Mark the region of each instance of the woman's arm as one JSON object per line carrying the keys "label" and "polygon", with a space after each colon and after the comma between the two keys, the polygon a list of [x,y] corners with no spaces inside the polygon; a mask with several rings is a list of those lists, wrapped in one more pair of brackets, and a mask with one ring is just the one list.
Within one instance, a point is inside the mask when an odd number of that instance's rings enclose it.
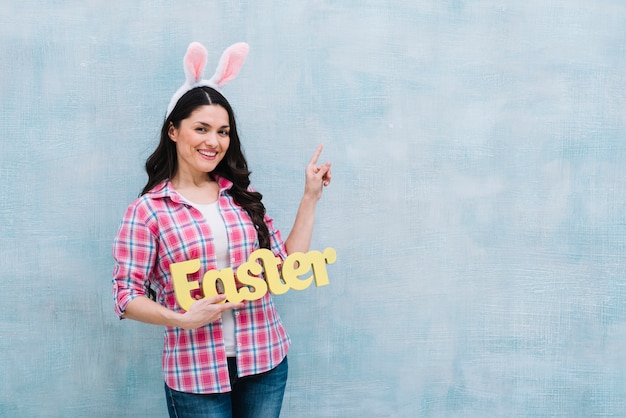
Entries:
{"label": "woman's arm", "polygon": [[304,193],[299,205],[294,224],[289,235],[285,241],[285,246],[288,254],[296,252],[308,252],[312,236],[315,216],[315,210],[317,203],[322,195],[323,187],[328,186],[331,180],[331,164],[328,162],[320,165],[316,165],[323,148],[320,144],[307,166],[305,172],[306,177]]}
{"label": "woman's arm", "polygon": [[126,319],[131,319],[150,324],[183,328],[188,330],[198,328],[218,320],[223,312],[230,309],[243,307],[243,303],[220,303],[226,299],[226,295],[219,295],[214,297],[201,299],[193,303],[188,311],[184,313],[177,313],[159,304],[144,296],[139,296],[129,302],[122,317]]}
{"label": "woman's arm", "polygon": [[221,317],[222,312],[228,309],[243,307],[243,304],[225,303],[219,304],[225,300],[226,296],[222,295],[195,301],[187,312],[179,313],[171,310],[157,303],[145,296],[145,278],[149,276],[157,260],[158,241],[148,226],[145,220],[148,212],[142,201],[136,200],[127,209],[113,244],[113,257],[116,263],[113,274],[114,309],[119,317],[131,319],[155,325],[179,327],[186,329],[194,329],[215,321]]}

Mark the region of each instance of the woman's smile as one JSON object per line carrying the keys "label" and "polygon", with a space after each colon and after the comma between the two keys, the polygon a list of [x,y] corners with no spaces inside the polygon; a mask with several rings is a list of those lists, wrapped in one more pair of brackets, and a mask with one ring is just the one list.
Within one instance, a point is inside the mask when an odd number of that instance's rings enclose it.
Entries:
{"label": "woman's smile", "polygon": [[200,155],[208,159],[214,159],[217,155],[218,153],[214,151],[198,150],[198,153],[200,153]]}

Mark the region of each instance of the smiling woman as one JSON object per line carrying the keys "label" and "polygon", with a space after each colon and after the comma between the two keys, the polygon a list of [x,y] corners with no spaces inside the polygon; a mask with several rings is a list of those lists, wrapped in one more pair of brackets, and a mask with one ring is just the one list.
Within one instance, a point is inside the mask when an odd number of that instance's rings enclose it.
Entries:
{"label": "smiling woman", "polygon": [[[275,293],[307,287],[312,279],[298,279],[312,268],[319,284],[327,282],[324,263],[334,261],[334,252],[321,260],[321,253],[306,254],[311,241],[316,205],[331,177],[330,164],[316,164],[322,149],[318,147],[305,170],[305,187],[291,232],[285,241],[266,213],[261,194],[250,186],[250,172],[243,154],[232,108],[219,90],[224,83],[236,76],[247,52],[247,44],[235,44],[224,53],[215,75],[209,81],[201,79],[207,52],[198,43],[191,43],[185,58],[186,82],[173,96],[162,126],[159,144],[145,164],[148,180],[139,198],[129,205],[116,236],[113,251],[116,264],[113,276],[113,289],[117,316],[165,327],[163,366],[167,406],[171,417],[206,416],[208,410],[215,416],[279,416],[287,377],[287,352],[291,342],[271,297],[258,280],[266,280]],[[176,296],[176,266],[188,266],[188,259],[193,261],[193,271],[183,272],[182,281],[192,284],[182,300]],[[227,295],[218,293],[216,286],[201,286],[205,272],[219,272],[222,284],[226,284],[232,300],[225,302]],[[255,282],[259,290],[253,300],[236,299],[246,280]],[[275,269],[260,271],[261,265],[253,261],[260,256]],[[287,287],[276,280],[279,265],[283,266]],[[237,283],[233,271],[250,272],[254,277],[241,274],[242,282]]]}

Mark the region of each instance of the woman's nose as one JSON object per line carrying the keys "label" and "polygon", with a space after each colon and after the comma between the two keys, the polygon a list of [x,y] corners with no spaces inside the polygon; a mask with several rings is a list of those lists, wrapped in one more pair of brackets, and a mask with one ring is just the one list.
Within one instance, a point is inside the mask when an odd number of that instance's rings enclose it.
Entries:
{"label": "woman's nose", "polygon": [[218,143],[218,139],[217,134],[216,132],[210,132],[205,136],[204,141],[207,145],[215,145]]}

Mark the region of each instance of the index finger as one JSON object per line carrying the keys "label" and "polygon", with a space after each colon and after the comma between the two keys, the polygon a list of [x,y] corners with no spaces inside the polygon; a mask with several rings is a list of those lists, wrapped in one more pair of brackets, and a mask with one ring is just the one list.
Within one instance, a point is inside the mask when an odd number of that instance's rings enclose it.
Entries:
{"label": "index finger", "polygon": [[323,147],[320,143],[317,148],[314,154],[309,163],[309,164],[314,165],[316,164],[321,153],[323,149]]}
{"label": "index finger", "polygon": [[218,294],[218,295],[202,299],[200,300],[205,300],[207,303],[212,304],[219,304],[225,301],[226,299],[226,295],[224,294]]}
{"label": "index finger", "polygon": [[227,302],[221,305],[222,311],[228,310],[230,309],[241,308],[245,305],[241,302],[237,303],[231,302]]}

